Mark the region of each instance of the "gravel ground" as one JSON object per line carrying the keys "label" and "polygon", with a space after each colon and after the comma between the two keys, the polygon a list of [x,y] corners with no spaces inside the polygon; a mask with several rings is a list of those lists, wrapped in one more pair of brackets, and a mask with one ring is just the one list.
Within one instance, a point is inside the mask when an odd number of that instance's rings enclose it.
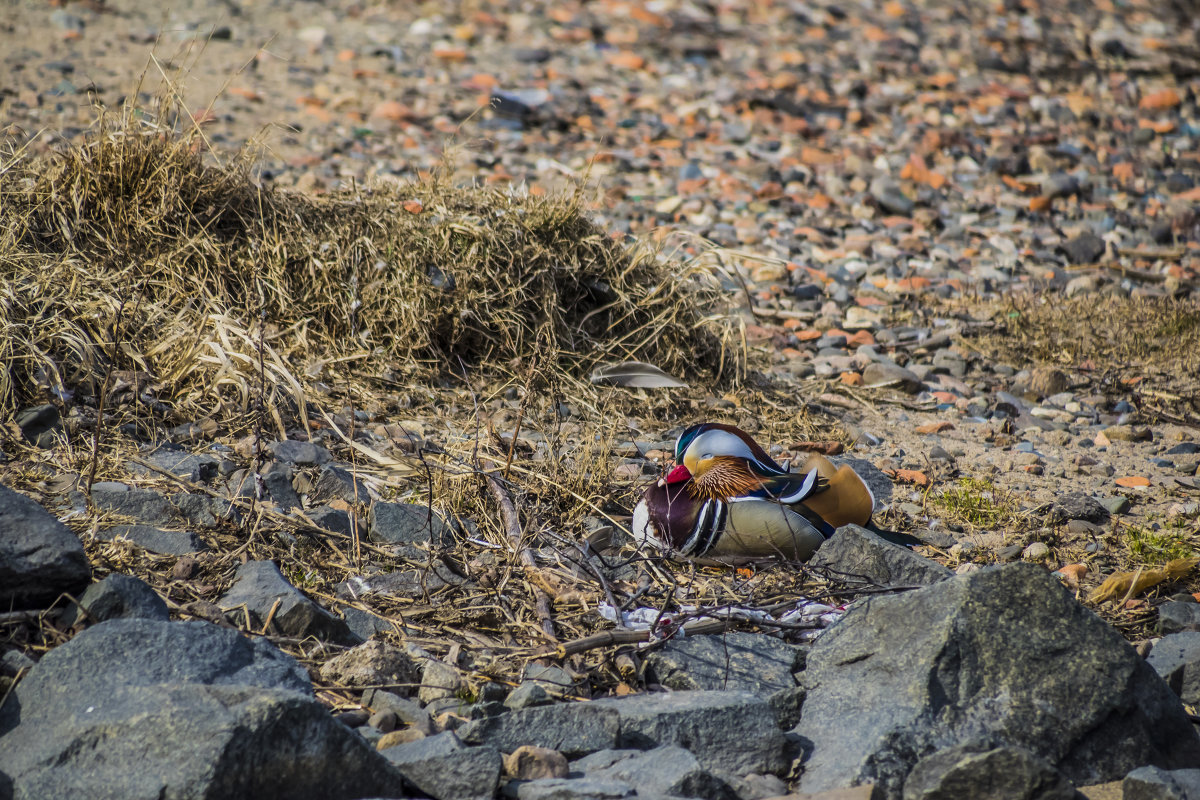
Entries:
{"label": "gravel ground", "polygon": [[[1152,3],[1005,2],[757,3],[625,2],[407,4],[194,2],[165,9],[130,2],[10,3],[0,27],[0,126],[35,152],[77,137],[93,119],[95,104],[116,108],[140,84],[136,102],[147,104],[165,76],[174,80],[218,157],[251,140],[261,145],[261,179],[277,186],[315,193],[451,169],[455,178],[539,193],[582,187],[594,217],[614,235],[651,236],[680,258],[707,258],[742,304],[747,344],[768,357],[770,377],[800,386],[850,434],[851,452],[894,479],[881,521],[926,535],[930,554],[953,567],[1018,558],[1090,565],[1092,585],[1111,570],[1192,554],[1200,540],[1200,421],[1196,353],[1200,348],[1200,152],[1198,23]],[[1046,504],[1073,492],[1097,497],[1114,515],[1089,527],[1046,516]],[[1135,636],[1146,634],[1158,597],[1113,612]],[[672,424],[641,423],[658,440]]]}

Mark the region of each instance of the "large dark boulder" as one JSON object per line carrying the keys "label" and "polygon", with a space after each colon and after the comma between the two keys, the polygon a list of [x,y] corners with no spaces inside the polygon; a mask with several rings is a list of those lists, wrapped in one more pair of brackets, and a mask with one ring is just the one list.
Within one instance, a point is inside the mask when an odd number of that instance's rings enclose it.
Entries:
{"label": "large dark boulder", "polygon": [[1123,778],[1129,770],[1148,764],[1170,769],[1200,765],[1200,742],[1178,700],[1164,682],[1113,629],[1080,604],[1041,567],[1020,563],[984,569],[902,595],[870,598],[854,605],[842,620],[821,637],[809,655],[802,681],[809,690],[796,733],[811,750],[799,788],[806,793],[871,781],[882,785],[890,797],[899,797],[908,774],[919,760],[937,751],[966,744],[982,752],[1004,746],[1024,749],[1080,786]]}
{"label": "large dark boulder", "polygon": [[119,686],[78,704],[60,708],[26,701],[24,707],[31,720],[12,732],[0,757],[0,770],[12,777],[15,800],[58,797],[110,798],[114,800],[207,799],[243,797],[322,800],[387,795],[399,787],[399,780],[385,760],[359,736],[335,720],[318,701],[293,692],[244,686],[214,686],[195,684]]}
{"label": "large dark boulder", "polygon": [[91,569],[83,547],[78,537],[34,500],[0,484],[0,608],[31,608],[51,603],[63,592],[76,592],[89,582]]}
{"label": "large dark boulder", "polygon": [[335,720],[314,697],[304,668],[264,640],[248,640],[232,630],[200,622],[175,623],[123,618],[95,625],[43,657],[8,699],[0,714],[0,771],[12,784],[0,788],[20,800],[49,797],[127,798],[131,800],[249,797],[329,800],[395,794],[401,776],[359,736]]}

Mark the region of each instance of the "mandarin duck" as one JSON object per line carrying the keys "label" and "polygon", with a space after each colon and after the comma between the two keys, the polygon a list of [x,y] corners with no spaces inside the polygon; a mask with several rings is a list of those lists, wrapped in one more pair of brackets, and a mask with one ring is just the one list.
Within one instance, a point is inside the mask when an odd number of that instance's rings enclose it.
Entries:
{"label": "mandarin duck", "polygon": [[[634,510],[633,529],[636,539],[691,556],[720,555],[766,556],[777,555],[805,561],[839,527],[846,524],[869,526],[874,504],[873,494],[859,475],[848,465],[837,466],[821,454],[811,454],[796,474],[770,457],[747,433],[731,425],[704,423],[685,428],[675,446],[676,467],[649,489]],[[920,541],[904,534],[873,529],[877,534],[898,544],[913,545]]]}

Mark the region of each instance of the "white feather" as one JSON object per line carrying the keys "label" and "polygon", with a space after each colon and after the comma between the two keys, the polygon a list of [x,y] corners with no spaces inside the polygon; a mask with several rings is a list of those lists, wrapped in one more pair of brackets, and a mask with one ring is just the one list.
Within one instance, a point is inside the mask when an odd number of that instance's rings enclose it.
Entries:
{"label": "white feather", "polygon": [[650,514],[646,500],[641,500],[634,508],[632,522],[632,532],[640,547],[650,544],[661,548],[662,544],[659,539],[657,529],[650,521]]}

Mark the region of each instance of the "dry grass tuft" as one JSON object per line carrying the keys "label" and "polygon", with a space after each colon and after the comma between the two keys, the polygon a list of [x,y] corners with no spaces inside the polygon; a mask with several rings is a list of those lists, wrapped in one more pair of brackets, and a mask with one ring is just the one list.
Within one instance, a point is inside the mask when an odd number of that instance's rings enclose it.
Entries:
{"label": "dry grass tuft", "polygon": [[452,186],[441,179],[312,197],[266,189],[254,179],[252,152],[244,151],[218,165],[207,153],[198,131],[180,133],[167,125],[175,110],[167,104],[154,119],[134,112],[102,117],[85,141],[41,158],[11,151],[0,163],[0,356],[11,368],[0,376],[0,414],[53,392],[95,397],[113,369],[139,373],[154,395],[188,418],[229,415],[247,408],[258,387],[260,359],[271,407],[293,419],[314,382],[377,376],[385,358],[412,378],[461,373],[460,360],[468,369],[519,374],[532,367],[576,381],[598,363],[630,359],[649,361],[672,373],[713,382],[738,380],[744,370],[732,343],[733,323],[702,311],[721,307],[722,296],[707,270],[672,263],[647,246],[626,247],[590,222],[577,196],[534,197],[522,192]]}

